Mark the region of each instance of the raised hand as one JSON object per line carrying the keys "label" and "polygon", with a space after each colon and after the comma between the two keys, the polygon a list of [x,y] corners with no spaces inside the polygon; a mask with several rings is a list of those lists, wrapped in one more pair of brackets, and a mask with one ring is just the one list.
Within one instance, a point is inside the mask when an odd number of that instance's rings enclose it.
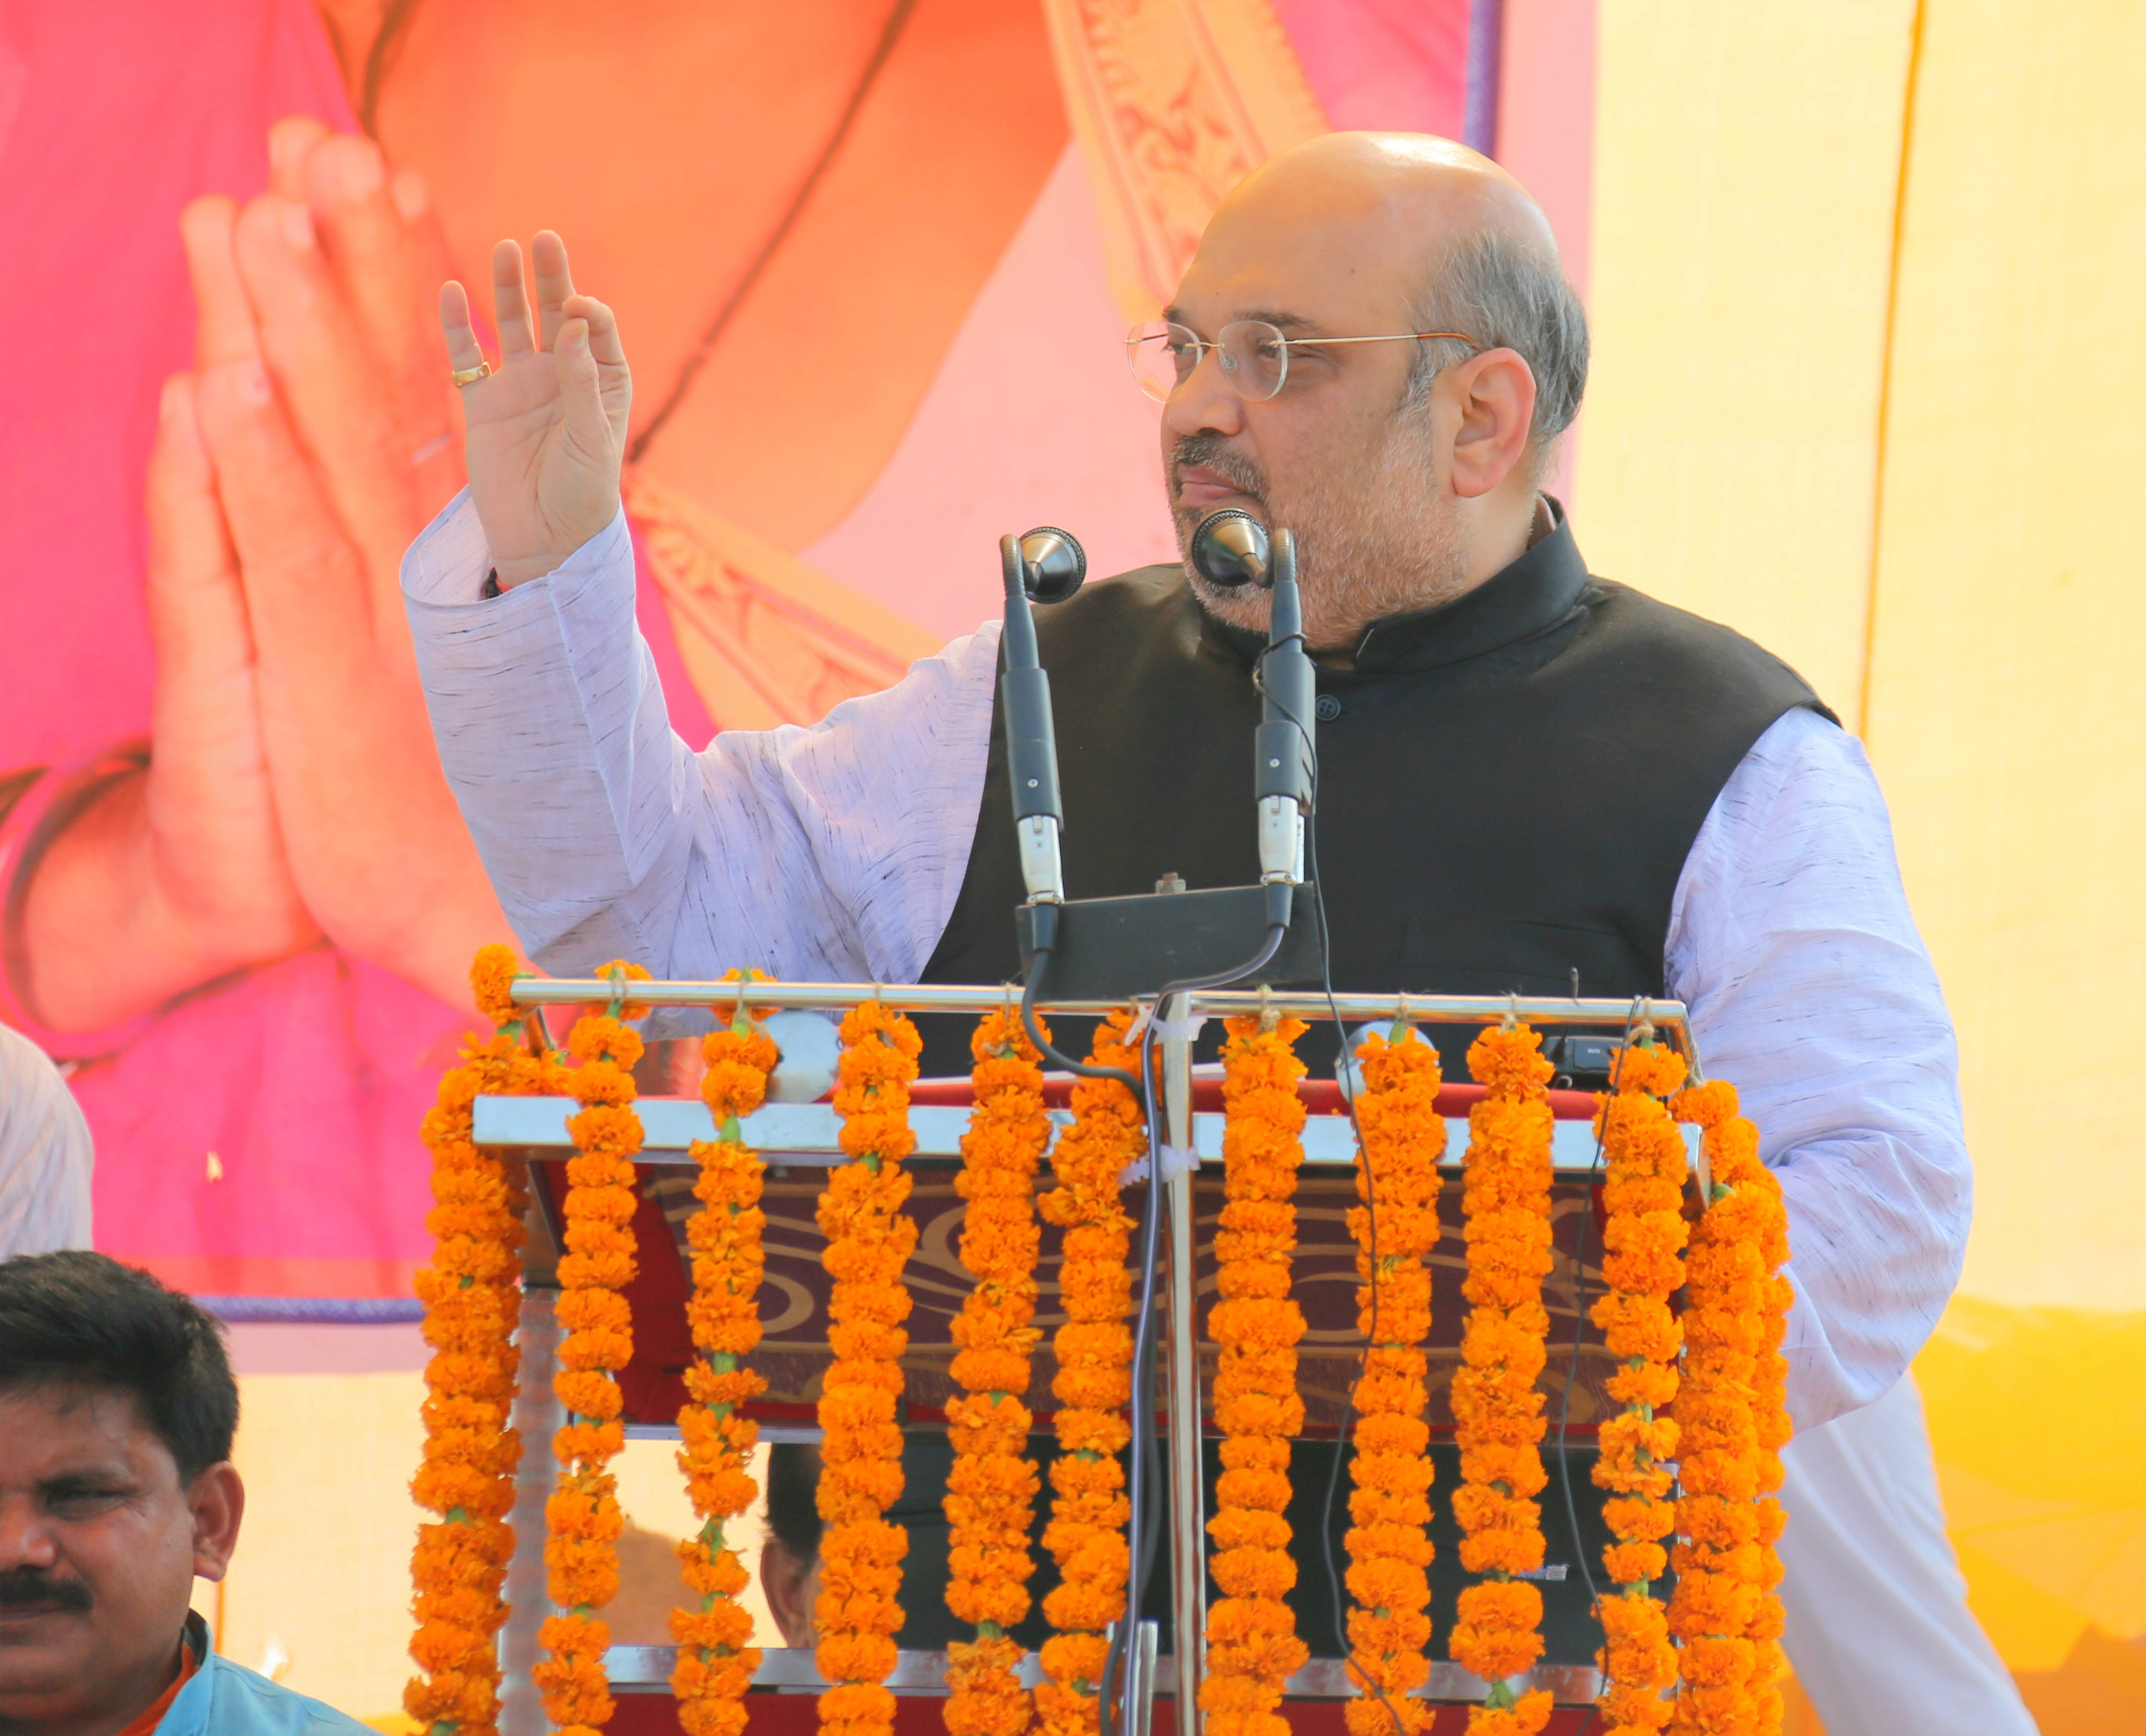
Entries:
{"label": "raised hand", "polygon": [[438,766],[397,579],[402,550],[461,483],[457,404],[430,302],[446,257],[419,182],[388,173],[373,143],[294,119],[271,134],[272,190],[241,211],[227,198],[196,201],[181,221],[199,313],[196,371],[168,384],[149,476],[149,610],[157,661],[157,696],[147,771],[116,780],[55,839],[28,880],[23,991],[37,1015],[61,1029],[96,1029],[217,976],[329,940],[457,1004],[467,1004],[469,957],[509,930]]}
{"label": "raised hand", "polygon": [[[534,240],[537,317],[532,328],[519,246],[511,240],[497,243],[492,258],[495,322],[502,354],[494,371],[462,389],[468,482],[502,589],[547,574],[609,524],[616,513],[631,392],[630,375],[612,312],[601,302],[574,292],[565,245],[556,234],[543,231]],[[451,280],[440,292],[440,318],[452,367],[460,372],[485,363],[463,286]]]}

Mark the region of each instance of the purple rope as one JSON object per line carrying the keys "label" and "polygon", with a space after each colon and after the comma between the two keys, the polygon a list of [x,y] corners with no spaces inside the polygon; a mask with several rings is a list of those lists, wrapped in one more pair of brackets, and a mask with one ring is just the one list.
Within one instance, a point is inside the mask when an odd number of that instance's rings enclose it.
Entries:
{"label": "purple rope", "polygon": [[413,1299],[383,1298],[300,1298],[230,1295],[196,1295],[192,1300],[202,1308],[228,1324],[352,1324],[416,1323],[423,1318],[423,1304]]}
{"label": "purple rope", "polygon": [[1464,121],[1464,143],[1487,157],[1496,155],[1499,87],[1501,62],[1503,0],[1470,0]]}

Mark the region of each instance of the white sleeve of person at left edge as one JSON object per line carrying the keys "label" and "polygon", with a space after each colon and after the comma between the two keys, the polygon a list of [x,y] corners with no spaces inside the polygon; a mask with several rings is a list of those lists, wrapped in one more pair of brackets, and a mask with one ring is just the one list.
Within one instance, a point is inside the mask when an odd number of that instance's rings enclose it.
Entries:
{"label": "white sleeve of person at left edge", "polygon": [[0,1025],[0,1259],[92,1246],[92,1139],[82,1112],[57,1065],[26,1035]]}
{"label": "white sleeve of person at left edge", "polygon": [[1694,843],[1679,884],[1666,950],[1668,992],[1687,1003],[1704,1073],[1734,1084],[1785,1195],[1796,1301],[1788,1320],[1789,1403],[1800,1430],[1873,1402],[1893,1387],[1932,1331],[1959,1279],[1971,1213],[1971,1172],[1962,1125],[1954,1035],[1931,962],[1909,911],[1884,802],[1859,743],[1817,713],[1799,708],[1774,723],[1729,778]]}
{"label": "white sleeve of person at left edge", "polygon": [[[996,623],[917,662],[895,687],[845,701],[811,726],[726,731],[697,753],[672,731],[654,659],[635,621],[635,558],[624,513],[551,574],[483,599],[490,555],[467,491],[446,508],[406,555],[402,576],[422,680],[444,768],[503,909],[532,962],[561,975],[580,975],[614,957],[643,965],[663,980],[710,980],[747,965],[789,980],[911,982],[927,963],[960,890],[988,753],[997,651]],[[692,1026],[699,1015],[656,1013],[646,1028],[655,1037]]]}

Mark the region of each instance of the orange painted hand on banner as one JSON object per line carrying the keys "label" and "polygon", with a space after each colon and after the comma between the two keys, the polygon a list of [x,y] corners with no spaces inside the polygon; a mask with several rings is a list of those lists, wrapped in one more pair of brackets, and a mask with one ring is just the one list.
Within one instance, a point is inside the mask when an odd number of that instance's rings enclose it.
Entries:
{"label": "orange painted hand on banner", "polygon": [[299,897],[284,851],[259,726],[254,655],[240,582],[199,427],[191,377],[166,382],[148,471],[147,613],[157,668],[147,771],[116,781],[54,841],[31,878],[22,924],[29,980],[17,985],[36,1015],[60,1030],[99,1030],[223,973],[286,955],[318,940],[320,931]]}
{"label": "orange painted hand on banner", "polygon": [[272,188],[241,211],[230,199],[197,200],[181,220],[199,312],[196,374],[172,385],[147,498],[159,682],[148,775],[119,784],[57,840],[32,880],[25,931],[34,1010],[61,1029],[93,1028],[140,1011],[211,978],[327,939],[458,1005],[467,1005],[467,959],[509,931],[437,762],[399,590],[401,554],[461,481],[457,415],[428,302],[443,254],[415,178],[388,177],[376,146],[293,120],[272,133]]}
{"label": "orange painted hand on banner", "polygon": [[256,644],[262,739],[292,872],[307,908],[332,940],[459,1005],[466,1001],[465,960],[477,945],[509,932],[437,762],[400,593],[399,561],[453,475],[422,474],[451,414],[439,396],[445,356],[417,311],[396,315],[418,294],[423,203],[407,183],[392,190],[370,142],[288,126],[277,135],[279,187],[302,186],[305,199],[274,189],[237,212],[228,201],[197,201],[183,222],[201,317],[199,406]]}

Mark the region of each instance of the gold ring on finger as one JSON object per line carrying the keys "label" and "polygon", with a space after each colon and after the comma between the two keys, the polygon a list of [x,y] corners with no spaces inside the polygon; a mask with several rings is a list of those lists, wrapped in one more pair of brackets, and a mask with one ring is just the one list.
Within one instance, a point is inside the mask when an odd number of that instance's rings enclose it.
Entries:
{"label": "gold ring on finger", "polygon": [[457,388],[472,385],[489,377],[495,371],[490,361],[482,361],[472,367],[453,370],[451,375],[452,382]]}

